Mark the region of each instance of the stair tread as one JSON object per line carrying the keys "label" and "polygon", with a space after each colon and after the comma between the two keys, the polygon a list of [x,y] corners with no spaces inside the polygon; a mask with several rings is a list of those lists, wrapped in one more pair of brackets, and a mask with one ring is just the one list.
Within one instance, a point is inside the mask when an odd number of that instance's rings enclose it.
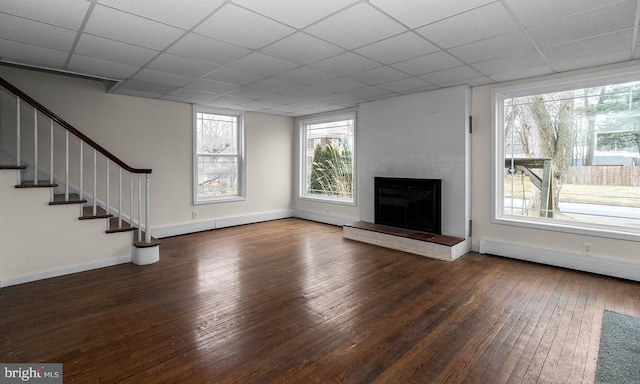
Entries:
{"label": "stair tread", "polygon": [[83,204],[87,202],[85,199],[81,199],[79,195],[74,193],[68,195],[68,200],[65,199],[65,194],[56,194],[54,195],[54,199],[53,201],[49,203],[49,205],[53,205],[74,204]]}
{"label": "stair tread", "polygon": [[27,169],[27,166],[24,165],[20,166],[14,165],[0,165],[0,170],[4,169],[5,170],[22,170]]}
{"label": "stair tread", "polygon": [[17,188],[51,188],[56,187],[59,185],[55,183],[51,183],[48,181],[39,181],[36,185],[35,181],[31,180],[23,180],[21,184],[14,186]]}
{"label": "stair tread", "polygon": [[110,218],[114,216],[112,214],[108,214],[102,207],[96,207],[96,213],[94,216],[93,211],[93,206],[84,206],[83,209],[82,216],[78,219],[83,220],[95,219]]}
{"label": "stair tread", "polygon": [[109,229],[105,232],[108,233],[115,233],[122,232],[133,231],[137,230],[137,227],[131,226],[131,224],[124,220],[121,220],[121,224],[120,226],[118,225],[119,221],[120,220],[116,217],[111,217],[109,220]]}

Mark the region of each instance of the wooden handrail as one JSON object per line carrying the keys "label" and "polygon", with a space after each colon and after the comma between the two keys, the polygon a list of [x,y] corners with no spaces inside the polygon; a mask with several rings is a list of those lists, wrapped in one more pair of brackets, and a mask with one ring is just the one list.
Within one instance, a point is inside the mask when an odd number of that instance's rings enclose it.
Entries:
{"label": "wooden handrail", "polygon": [[47,116],[81,140],[95,149],[103,155],[127,171],[133,173],[149,174],[153,171],[150,169],[143,169],[133,168],[104,148],[75,128],[70,124],[48,109],[7,81],[4,78],[0,77],[0,85],[13,93],[45,115]]}

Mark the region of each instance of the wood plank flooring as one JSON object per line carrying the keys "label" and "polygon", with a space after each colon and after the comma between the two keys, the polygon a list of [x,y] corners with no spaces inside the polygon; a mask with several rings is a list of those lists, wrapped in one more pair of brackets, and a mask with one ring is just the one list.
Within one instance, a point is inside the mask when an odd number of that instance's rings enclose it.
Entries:
{"label": "wood plank flooring", "polygon": [[343,239],[341,228],[297,219],[286,219],[163,239],[159,263],[147,266],[122,265],[0,289],[0,362],[63,362],[65,383],[462,383],[593,383],[602,315],[605,308],[640,317],[640,283],[473,253],[449,263]]}

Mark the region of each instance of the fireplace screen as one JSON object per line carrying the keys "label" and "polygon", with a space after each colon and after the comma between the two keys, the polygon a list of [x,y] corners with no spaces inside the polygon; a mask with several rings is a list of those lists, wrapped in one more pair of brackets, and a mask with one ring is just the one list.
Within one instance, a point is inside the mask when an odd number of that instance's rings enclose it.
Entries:
{"label": "fireplace screen", "polygon": [[391,178],[375,177],[375,223],[437,234],[441,234],[441,179],[423,179]]}

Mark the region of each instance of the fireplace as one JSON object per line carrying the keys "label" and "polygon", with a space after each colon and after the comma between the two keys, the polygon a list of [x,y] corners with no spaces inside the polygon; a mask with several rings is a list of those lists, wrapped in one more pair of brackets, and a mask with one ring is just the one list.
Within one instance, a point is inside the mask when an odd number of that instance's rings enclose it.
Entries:
{"label": "fireplace", "polygon": [[374,181],[375,195],[375,223],[390,226],[409,229],[441,235],[441,179],[422,179],[375,177]]}

